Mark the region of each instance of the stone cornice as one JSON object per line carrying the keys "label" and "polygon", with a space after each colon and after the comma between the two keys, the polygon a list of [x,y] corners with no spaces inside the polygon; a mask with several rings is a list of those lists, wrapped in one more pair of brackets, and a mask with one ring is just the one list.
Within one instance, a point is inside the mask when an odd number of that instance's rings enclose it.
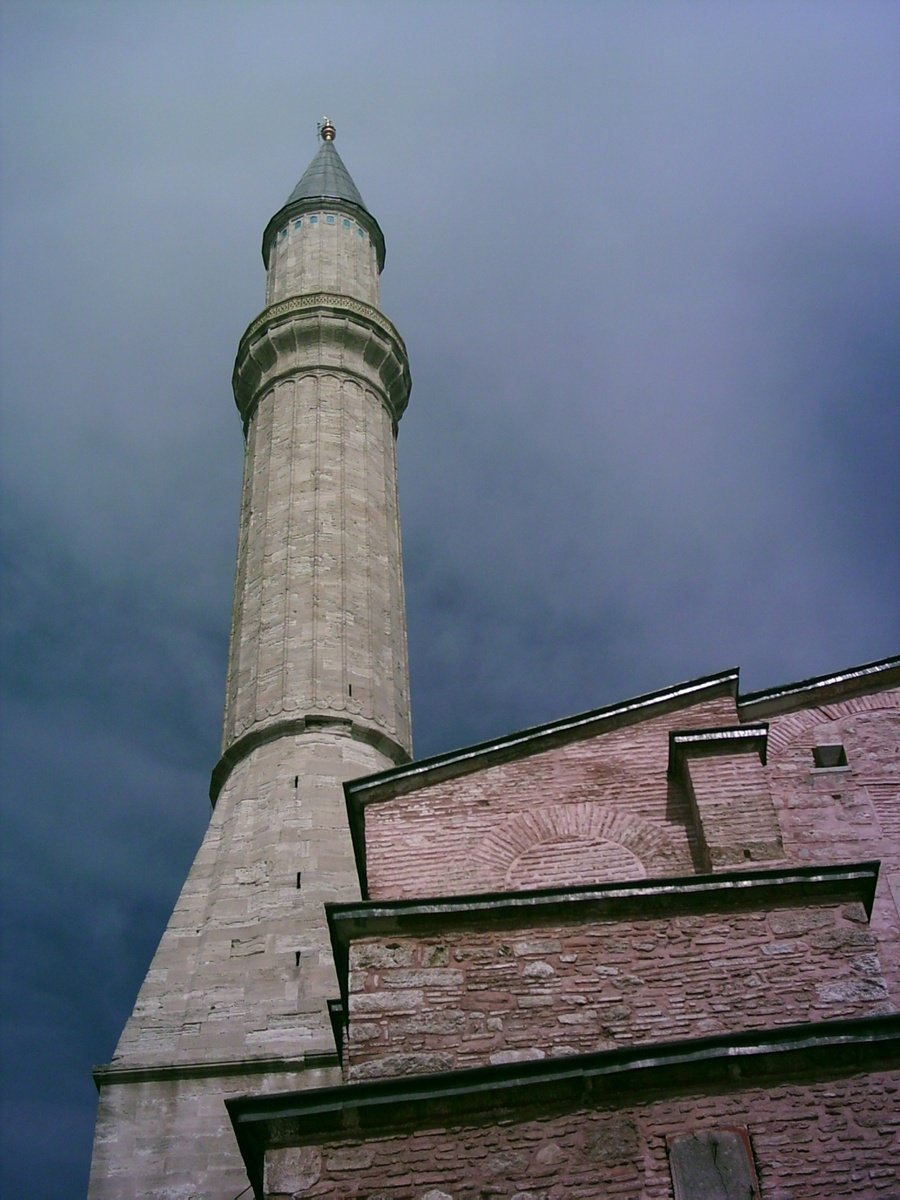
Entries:
{"label": "stone cornice", "polygon": [[369,900],[324,904],[342,1001],[347,1006],[349,973],[349,948],[354,939],[383,936],[422,936],[440,930],[521,928],[664,916],[676,914],[760,910],[781,905],[860,901],[870,918],[879,874],[878,861],[853,863],[783,866],[762,870],[739,869],[700,875],[646,878],[632,881],[560,888],[395,900]]}
{"label": "stone cornice", "polygon": [[347,1139],[357,1142],[366,1138],[455,1125],[479,1125],[487,1118],[527,1119],[536,1114],[628,1107],[649,1097],[674,1096],[694,1091],[728,1093],[750,1088],[838,1079],[851,1074],[893,1071],[900,1065],[900,1014],[809,1023],[663,1043],[646,1043],[612,1050],[505,1065],[495,1065],[412,1077],[406,1076],[284,1094],[267,1094],[228,1098],[225,1102],[256,1197],[261,1198],[264,1157],[267,1149]]}
{"label": "stone cornice", "polygon": [[[250,323],[239,343],[232,380],[235,401],[245,423],[250,419],[262,393],[279,378],[307,372],[339,371],[362,378],[381,392],[396,425],[408,402],[411,383],[406,346],[392,322],[373,306],[347,296],[328,292],[315,292],[290,297],[267,308]],[[333,323],[335,354],[333,363],[322,350],[332,339],[325,336]],[[316,341],[317,354],[300,358],[300,345]],[[357,344],[348,346],[347,325],[358,330]],[[302,333],[297,331],[297,317],[301,322]],[[287,326],[291,326],[291,336],[285,336]]]}
{"label": "stone cornice", "polygon": [[345,784],[348,803],[359,806],[382,800],[388,800],[425,786],[583,739],[723,695],[737,696],[738,670],[731,669],[668,688],[449,752],[423,759]]}
{"label": "stone cornice", "polygon": [[298,1073],[303,1071],[335,1069],[341,1065],[336,1052],[322,1051],[289,1058],[262,1057],[212,1061],[193,1061],[141,1066],[110,1064],[96,1066],[91,1070],[96,1089],[109,1085],[154,1082],[177,1082],[183,1080],[203,1078],[235,1077],[264,1074]]}
{"label": "stone cornice", "polygon": [[757,692],[739,695],[738,707],[741,720],[750,720],[803,708],[818,706],[856,695],[873,693],[900,685],[900,657],[894,656],[828,675],[816,677]]}
{"label": "stone cornice", "polygon": [[406,351],[403,339],[391,321],[376,307],[340,294],[325,292],[317,292],[293,296],[268,307],[251,322],[241,340],[241,346],[259,330],[275,319],[284,315],[312,308],[327,308],[340,311],[350,312],[365,318],[380,328],[399,343],[405,356]]}

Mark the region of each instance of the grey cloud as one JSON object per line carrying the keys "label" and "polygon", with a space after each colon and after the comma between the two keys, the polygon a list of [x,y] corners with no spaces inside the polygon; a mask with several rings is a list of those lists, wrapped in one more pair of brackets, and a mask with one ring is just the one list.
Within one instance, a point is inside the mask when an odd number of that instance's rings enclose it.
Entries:
{"label": "grey cloud", "polygon": [[51,1196],[84,1194],[94,1101],[88,1066],[110,1054],[208,815],[207,780],[218,746],[242,444],[228,384],[238,336],[264,302],[259,236],[315,152],[314,123],[327,111],[337,123],[340,151],[388,239],[382,303],[409,346],[415,388],[399,441],[416,746],[422,755],[737,664],[748,690],[893,653],[899,624],[897,441],[900,164],[896,5],[427,4],[208,4],[10,4],[4,5],[2,274],[4,645],[4,952],[8,1097],[2,1191],[42,1195],[24,1153],[31,1127],[54,1128]]}

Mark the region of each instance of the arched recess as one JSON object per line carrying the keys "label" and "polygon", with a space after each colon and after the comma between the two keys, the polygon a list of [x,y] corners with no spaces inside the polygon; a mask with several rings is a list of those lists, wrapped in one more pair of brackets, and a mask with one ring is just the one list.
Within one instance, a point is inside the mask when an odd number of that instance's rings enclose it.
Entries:
{"label": "arched recess", "polygon": [[821,706],[770,718],[768,741],[768,756],[770,761],[776,755],[790,748],[800,739],[808,735],[819,724],[837,722],[851,715],[900,709],[900,692],[889,692],[866,696],[852,697]]}
{"label": "arched recess", "polygon": [[566,804],[556,804],[513,815],[482,837],[473,854],[494,887],[518,890],[548,886],[569,886],[637,878],[647,875],[689,872],[693,870],[687,846],[678,847],[661,828],[633,814],[625,813],[599,803],[583,801]]}
{"label": "arched recess", "polygon": [[[900,692],[894,691],[854,697],[772,718],[768,738],[770,767],[787,772],[795,787],[809,789],[818,773],[812,771],[811,750],[819,739],[814,731],[822,725],[831,726],[826,740],[848,742],[849,774],[836,777],[823,771],[821,782],[830,781],[828,790],[836,792],[829,810],[847,838],[867,840],[880,836],[890,839],[900,836]],[[821,796],[814,816],[822,819],[826,811]],[[843,725],[849,721],[853,731]]]}

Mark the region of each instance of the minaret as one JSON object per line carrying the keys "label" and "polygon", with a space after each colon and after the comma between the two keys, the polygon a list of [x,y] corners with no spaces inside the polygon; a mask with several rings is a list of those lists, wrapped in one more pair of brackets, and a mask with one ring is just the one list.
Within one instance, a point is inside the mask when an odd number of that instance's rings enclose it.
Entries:
{"label": "minaret", "polygon": [[358,895],[342,782],[404,762],[410,755],[409,693],[394,442],[411,384],[403,340],[377,306],[385,240],[334,147],[335,127],[326,119],[320,128],[321,146],[288,201],[268,223],[263,238],[267,306],[241,337],[232,382],[246,442],[222,755],[212,774],[212,820],[110,1064],[95,1073],[101,1094],[91,1179],[91,1200],[184,1196],[231,1200],[247,1183],[223,1104],[226,1095],[316,1086],[340,1080],[325,1002],[337,992],[322,905]]}

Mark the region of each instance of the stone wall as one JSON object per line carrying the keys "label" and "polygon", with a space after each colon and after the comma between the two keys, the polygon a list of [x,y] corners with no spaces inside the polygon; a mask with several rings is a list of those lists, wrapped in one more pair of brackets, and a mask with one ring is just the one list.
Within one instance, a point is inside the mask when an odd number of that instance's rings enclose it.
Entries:
{"label": "stone wall", "polygon": [[[900,691],[892,690],[770,715],[767,773],[783,836],[785,855],[793,862],[811,863],[873,859],[882,864],[872,917],[872,928],[879,941],[885,975],[895,1006],[900,1006]],[[813,748],[823,744],[843,745],[848,765],[822,769],[815,767]]]}
{"label": "stone wall", "polygon": [[880,1072],[847,1078],[666,1098],[607,1111],[593,1107],[558,1115],[505,1116],[502,1121],[403,1131],[359,1140],[339,1139],[267,1152],[265,1196],[270,1200],[309,1195],[337,1200],[366,1197],[384,1200],[555,1200],[574,1197],[610,1200],[673,1200],[668,1139],[680,1133],[737,1126],[746,1129],[765,1200],[828,1200],[895,1196],[900,1164],[900,1073]]}
{"label": "stone wall", "polygon": [[705,913],[513,929],[465,930],[429,938],[361,939],[350,946],[349,1020],[345,1046],[346,1078],[357,1080],[512,1062],[811,1021],[870,1015],[890,1011],[876,949],[861,903],[800,905],[761,912]]}

